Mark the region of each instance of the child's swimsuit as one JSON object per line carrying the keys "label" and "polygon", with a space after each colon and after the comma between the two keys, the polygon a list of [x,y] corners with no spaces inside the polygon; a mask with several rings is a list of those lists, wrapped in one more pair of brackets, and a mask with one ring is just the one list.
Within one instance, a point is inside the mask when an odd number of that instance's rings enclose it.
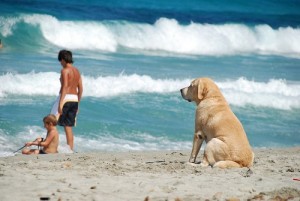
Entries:
{"label": "child's swimsuit", "polygon": [[39,150],[39,154],[48,154],[42,150]]}

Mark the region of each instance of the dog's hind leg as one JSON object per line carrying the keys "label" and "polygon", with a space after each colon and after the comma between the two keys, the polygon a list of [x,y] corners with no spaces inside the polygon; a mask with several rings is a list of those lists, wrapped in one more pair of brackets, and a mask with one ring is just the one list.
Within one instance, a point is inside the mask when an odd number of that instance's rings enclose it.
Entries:
{"label": "dog's hind leg", "polygon": [[202,162],[203,166],[208,165],[214,166],[218,161],[225,161],[230,160],[229,151],[229,150],[226,144],[222,141],[216,138],[212,138],[208,143],[207,141],[206,147],[204,153],[203,161]]}

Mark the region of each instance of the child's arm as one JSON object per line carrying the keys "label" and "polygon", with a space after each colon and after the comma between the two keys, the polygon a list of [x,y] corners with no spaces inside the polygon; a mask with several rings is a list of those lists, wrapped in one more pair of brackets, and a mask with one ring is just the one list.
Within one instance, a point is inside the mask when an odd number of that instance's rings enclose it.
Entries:
{"label": "child's arm", "polygon": [[39,138],[41,137],[38,138],[35,140],[34,141],[25,143],[26,146],[28,147],[34,145],[40,145],[38,144],[41,140],[42,141],[43,138]]}

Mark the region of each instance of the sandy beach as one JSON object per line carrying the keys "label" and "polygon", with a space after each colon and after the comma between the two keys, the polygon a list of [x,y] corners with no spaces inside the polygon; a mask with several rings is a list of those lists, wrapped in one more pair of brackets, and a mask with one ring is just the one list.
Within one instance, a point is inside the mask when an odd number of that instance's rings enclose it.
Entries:
{"label": "sandy beach", "polygon": [[[197,200],[300,200],[300,178],[300,146],[295,148],[273,149],[255,149],[255,163],[251,169],[246,168],[234,169],[203,168],[199,165],[192,165],[187,162],[191,151],[163,151],[114,153],[108,152],[43,155],[27,156],[19,154],[15,156],[0,158],[0,201],[12,200],[16,201],[41,200],[90,200],[121,201],[126,200],[130,201],[157,200],[182,200],[186,201]],[[197,159],[201,159],[203,152]]]}

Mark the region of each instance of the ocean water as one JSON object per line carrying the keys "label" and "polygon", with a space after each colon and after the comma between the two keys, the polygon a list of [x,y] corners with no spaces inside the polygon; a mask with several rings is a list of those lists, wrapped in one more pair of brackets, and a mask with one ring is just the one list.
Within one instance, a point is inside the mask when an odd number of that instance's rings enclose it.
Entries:
{"label": "ocean water", "polygon": [[[235,113],[242,123],[252,147],[283,147],[300,146],[300,4],[299,0],[233,1],[201,1],[191,0],[184,3],[180,0],[168,1],[138,1],[134,0],[124,1],[69,1],[47,0],[43,1],[15,0],[1,0],[0,5],[0,37],[4,46],[0,51],[0,157],[10,155],[26,142],[46,134],[41,119],[49,113],[59,91],[60,64],[57,60],[58,51],[66,48],[73,52],[74,64],[82,73],[84,91],[74,132],[75,136],[75,152],[148,150],[190,150],[192,146],[195,105],[182,100],[179,90],[198,77],[209,77],[215,80]],[[61,144],[60,151],[64,153],[66,141],[63,129],[59,127]]]}

